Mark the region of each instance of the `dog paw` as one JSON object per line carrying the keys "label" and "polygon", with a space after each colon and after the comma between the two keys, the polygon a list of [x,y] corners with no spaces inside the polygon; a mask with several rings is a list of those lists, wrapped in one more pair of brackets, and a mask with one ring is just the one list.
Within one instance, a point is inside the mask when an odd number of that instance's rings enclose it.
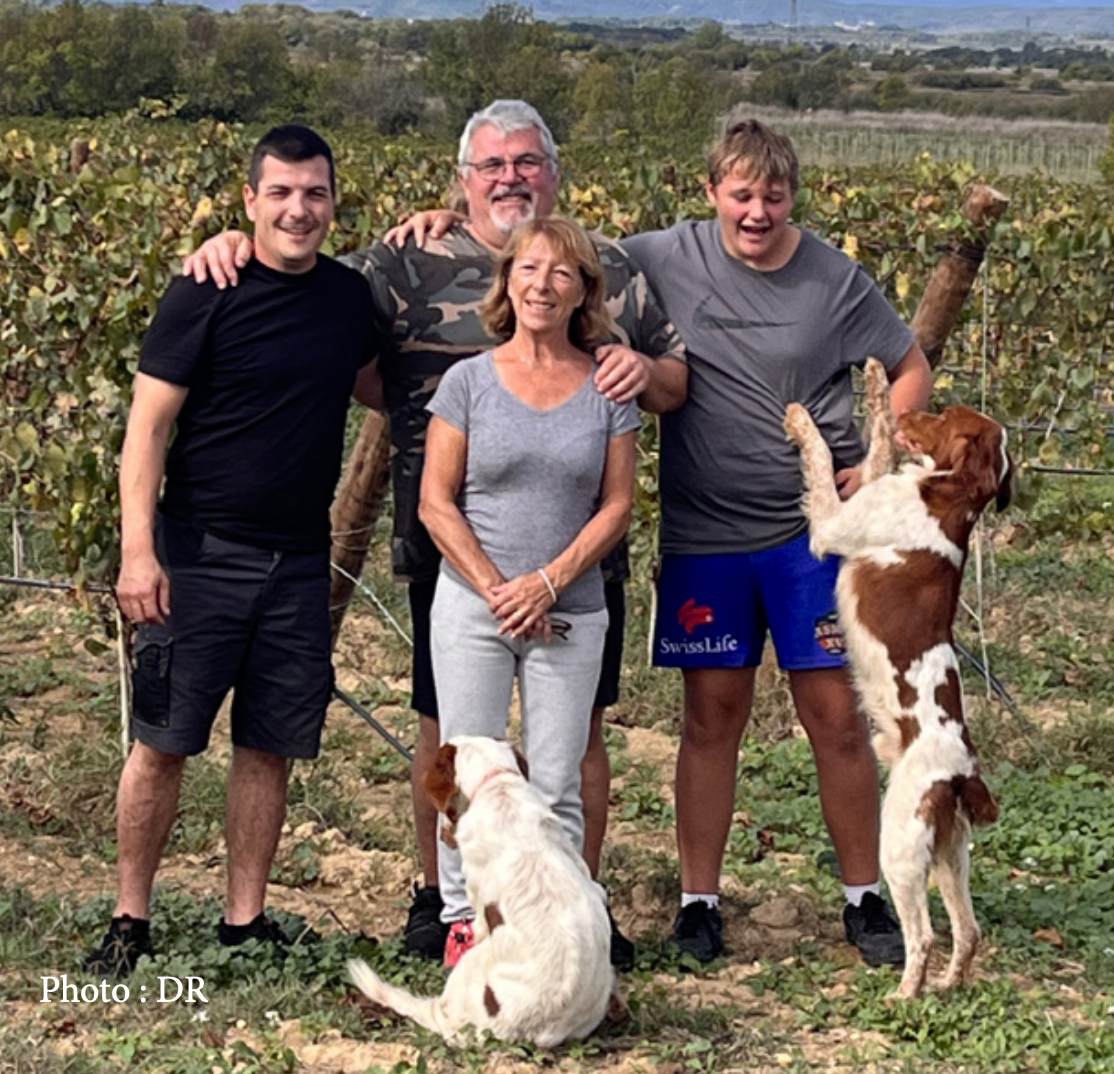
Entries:
{"label": "dog paw", "polygon": [[908,1001],[918,998],[921,989],[916,989],[903,985],[885,997],[883,1002],[889,1008],[894,1008]]}
{"label": "dog paw", "polygon": [[805,407],[798,403],[791,403],[787,407],[783,425],[789,439],[800,446],[804,445],[815,430],[815,426],[809,413]]}
{"label": "dog paw", "polygon": [[919,981],[915,979],[911,980],[906,975],[894,991],[886,997],[885,1002],[889,1007],[907,1001],[917,999],[923,992],[925,983],[923,979]]}
{"label": "dog paw", "polygon": [[956,972],[949,970],[940,978],[936,987],[943,991],[965,986],[970,984],[971,976],[969,972]]}
{"label": "dog paw", "polygon": [[888,398],[889,386],[885,367],[877,358],[869,358],[865,364],[864,375],[868,412],[872,414],[877,412],[888,406]]}
{"label": "dog paw", "polygon": [[630,1008],[616,985],[613,989],[610,996],[607,1010],[605,1016],[605,1020],[611,1023],[617,1023],[625,1021],[630,1018]]}

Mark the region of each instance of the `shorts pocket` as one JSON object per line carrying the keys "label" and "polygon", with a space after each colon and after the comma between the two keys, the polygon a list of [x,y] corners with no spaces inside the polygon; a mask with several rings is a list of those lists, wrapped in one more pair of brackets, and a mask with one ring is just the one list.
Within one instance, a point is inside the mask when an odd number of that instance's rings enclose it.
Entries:
{"label": "shorts pocket", "polygon": [[173,640],[171,636],[141,631],[136,647],[132,677],[133,713],[135,719],[149,726],[165,728],[170,724],[170,676]]}

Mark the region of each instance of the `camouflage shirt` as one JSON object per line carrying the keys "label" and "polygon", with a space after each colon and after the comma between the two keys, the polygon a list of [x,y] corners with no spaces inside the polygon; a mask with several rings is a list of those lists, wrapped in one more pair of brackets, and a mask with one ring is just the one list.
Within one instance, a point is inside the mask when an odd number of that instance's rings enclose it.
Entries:
{"label": "camouflage shirt", "polygon": [[[441,555],[417,515],[429,412],[425,409],[446,370],[456,362],[493,347],[498,341],[487,334],[477,310],[493,279],[496,256],[458,222],[440,240],[427,240],[424,249],[418,249],[411,238],[402,249],[382,242],[341,259],[368,279],[383,347],[378,357],[392,439],[392,481],[394,496],[393,567],[396,575],[413,581],[435,578]],[[615,326],[616,340],[654,358],[666,356],[684,361],[683,343],[658,305],[643,276],[633,270],[620,246],[600,234],[593,233],[607,279],[607,305]],[[605,578],[622,579],[629,575],[625,544],[621,544],[603,563]]]}

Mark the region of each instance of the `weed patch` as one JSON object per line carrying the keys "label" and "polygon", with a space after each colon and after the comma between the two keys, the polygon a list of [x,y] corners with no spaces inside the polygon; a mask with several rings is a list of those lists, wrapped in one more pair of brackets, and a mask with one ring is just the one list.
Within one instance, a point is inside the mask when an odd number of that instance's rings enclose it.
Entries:
{"label": "weed patch", "polygon": [[[416,866],[406,761],[342,706],[332,708],[320,760],[294,767],[269,910],[295,942],[288,948],[218,945],[228,744],[219,723],[210,752],[190,761],[152,917],[156,957],[142,963],[128,984],[158,990],[160,977],[204,978],[206,1004],[42,1004],[42,975],[66,973],[79,981],[82,957],[105,930],[113,903],[114,797],[121,764],[115,658],[103,615],[51,598],[29,601],[0,592],[0,696],[9,714],[0,721],[0,850],[11,862],[0,887],[0,1073],[99,1074],[120,1069],[161,1074],[261,1074],[352,1070],[438,1074],[519,1070],[795,1073],[861,1070],[874,1074],[1114,1074],[1111,999],[1114,986],[1114,720],[1114,649],[1109,640],[1114,568],[1108,532],[1069,541],[1045,537],[1045,524],[1006,524],[988,540],[984,621],[992,669],[1017,701],[1018,712],[987,699],[975,670],[964,667],[972,731],[1003,813],[998,825],[973,833],[972,896],[985,937],[972,987],[896,1005],[885,1002],[899,980],[895,971],[864,969],[842,942],[840,883],[820,810],[814,761],[793,717],[783,675],[762,667],[755,713],[740,755],[735,812],[724,868],[726,956],[706,968],[678,956],[665,942],[680,898],[671,785],[682,703],[681,676],[646,666],[649,591],[632,582],[623,696],[604,727],[613,769],[611,828],[602,870],[618,921],[637,942],[635,969],[621,980],[631,1016],[550,1054],[487,1040],[456,1049],[406,1023],[383,1021],[361,1007],[345,976],[347,958],[364,957],[382,976],[422,994],[441,991],[447,971],[404,956],[400,936]],[[408,648],[394,629],[354,606],[335,655],[340,681],[406,743],[417,734],[407,692]],[[759,906],[789,895],[807,910],[776,954],[750,936]],[[377,595],[405,625],[405,591],[391,583],[383,552],[368,570]],[[938,935],[931,976],[940,974],[950,943],[946,916],[935,892],[929,901]],[[1077,519],[1101,509],[1103,495],[1062,505]],[[960,630],[977,653],[971,621]]]}

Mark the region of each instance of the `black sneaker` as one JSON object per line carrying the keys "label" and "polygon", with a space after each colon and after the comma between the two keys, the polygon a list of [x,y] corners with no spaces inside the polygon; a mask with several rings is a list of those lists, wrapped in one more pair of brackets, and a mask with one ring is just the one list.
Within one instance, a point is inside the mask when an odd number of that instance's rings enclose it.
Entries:
{"label": "black sneaker", "polygon": [[905,962],[905,950],[900,926],[884,899],[872,892],[866,892],[860,906],[846,905],[843,914],[847,941],[857,948],[868,966],[875,967],[886,965],[901,967]]}
{"label": "black sneaker", "polygon": [[246,925],[230,925],[222,918],[218,927],[218,940],[222,946],[231,947],[239,946],[251,940],[255,940],[279,947],[290,946],[290,940],[278,925],[262,912]]}
{"label": "black sneaker", "polygon": [[100,945],[89,954],[82,966],[86,972],[99,976],[125,977],[133,971],[141,957],[153,955],[150,937],[150,924],[148,920],[134,919],[128,915],[112,918],[111,924]]}
{"label": "black sneaker", "polygon": [[622,934],[608,907],[608,917],[611,928],[610,949],[610,962],[613,968],[622,972],[630,971],[634,967],[635,955],[635,946],[633,942]]}
{"label": "black sneaker", "polygon": [[722,919],[720,911],[702,900],[697,900],[682,908],[675,920],[673,932],[667,943],[682,953],[690,955],[702,963],[709,963],[724,953],[722,935]]}
{"label": "black sneaker", "polygon": [[403,936],[403,948],[406,953],[439,962],[443,959],[450,926],[440,920],[444,905],[439,888],[434,886],[420,887],[415,882],[413,892],[413,900],[409,910]]}

